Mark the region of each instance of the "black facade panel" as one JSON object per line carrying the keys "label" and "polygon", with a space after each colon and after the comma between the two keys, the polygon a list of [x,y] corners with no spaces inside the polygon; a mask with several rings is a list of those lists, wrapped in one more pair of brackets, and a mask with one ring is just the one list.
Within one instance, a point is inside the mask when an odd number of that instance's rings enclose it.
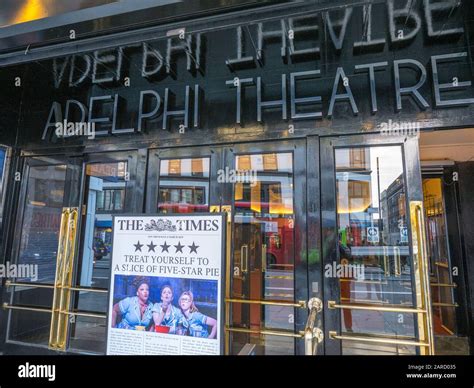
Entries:
{"label": "black facade panel", "polygon": [[[97,147],[115,144],[120,137],[119,144],[208,144],[230,141],[267,139],[367,132],[377,132],[393,122],[417,124],[420,129],[450,128],[474,125],[474,99],[472,61],[470,49],[471,17],[467,16],[465,25],[461,8],[454,10],[444,28],[440,20],[432,27],[439,30],[456,28],[465,31],[438,38],[428,37],[423,4],[419,1],[412,11],[421,21],[417,35],[405,43],[395,45],[387,23],[388,13],[387,3],[373,4],[372,39],[385,39],[384,45],[369,49],[358,46],[364,35],[362,6],[332,10],[328,14],[311,11],[314,7],[298,8],[299,14],[256,13],[255,20],[248,23],[232,25],[232,17],[224,18],[209,29],[193,24],[188,25],[181,40],[178,36],[165,37],[167,30],[157,29],[155,34],[162,39],[143,39],[90,52],[85,52],[13,67],[5,77],[7,84],[11,84],[17,74],[24,74],[23,109],[18,128],[18,144],[29,149],[53,146],[88,146]],[[45,133],[45,127],[55,102],[64,114],[68,99],[78,101],[89,112],[91,98],[111,96],[110,102],[100,100],[93,103],[103,111],[94,110],[93,116],[103,115],[114,121],[112,109],[117,95],[115,129],[133,129],[130,134],[111,135],[110,126],[97,125],[97,130],[109,132],[91,141],[75,137],[64,139],[55,138],[52,125]],[[138,134],[138,119],[140,108],[140,94],[143,90],[157,92],[161,101],[160,111],[154,117],[143,121],[143,130]],[[172,118],[163,126],[163,107],[167,88],[169,93],[168,110],[183,110],[187,86],[189,90],[189,127],[184,134],[179,132],[184,117]],[[397,109],[396,88],[398,80],[395,68],[399,68],[400,88],[409,87],[422,82],[418,90],[420,98],[403,94]],[[368,70],[355,67],[375,63],[385,63],[375,70],[376,113],[372,102]],[[284,93],[286,120],[281,106],[263,107],[259,122],[257,98],[260,77],[262,102],[281,100]],[[298,99],[319,97],[323,102],[296,102],[296,114],[320,112],[321,117],[291,118],[291,103]],[[337,48],[340,30],[327,24],[340,21],[345,13],[350,15],[341,48]],[[142,73],[145,49],[154,52],[155,57],[150,56],[147,69],[159,66],[156,76],[144,77]],[[440,91],[441,101],[464,100],[456,106],[437,106],[435,88],[437,84],[454,86]],[[241,123],[237,123],[237,89],[232,82],[237,79],[242,81]],[[336,101],[331,113],[331,95],[346,93],[349,88],[358,112],[351,105],[348,97]],[[142,110],[146,113],[153,108],[156,101],[149,92]],[[301,74],[296,77],[294,97],[291,97],[291,76],[302,72],[314,72],[305,78]],[[259,30],[276,32],[272,38],[265,37],[259,51]],[[70,121],[81,121],[77,103],[73,102]],[[242,48],[242,57],[252,57],[249,61],[234,65],[240,44]],[[174,46],[190,46],[189,55]],[[292,41],[287,35],[292,25],[295,35]],[[198,101],[199,118],[195,114],[194,101]],[[398,27],[409,34],[411,29],[402,25]],[[195,99],[195,88],[199,87],[199,96]],[[433,67],[433,61],[438,61],[436,73]],[[297,32],[302,27],[311,29],[304,32]],[[59,117],[51,116],[51,124]],[[331,38],[330,28],[336,32]],[[173,53],[168,56],[168,45]],[[98,81],[105,78],[111,78],[105,82]],[[239,41],[239,29],[243,38]]]}

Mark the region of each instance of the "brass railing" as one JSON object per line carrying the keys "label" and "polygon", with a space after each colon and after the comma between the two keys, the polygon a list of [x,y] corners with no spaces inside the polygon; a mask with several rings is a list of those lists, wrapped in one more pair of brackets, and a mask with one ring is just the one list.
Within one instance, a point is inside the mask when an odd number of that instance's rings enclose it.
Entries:
{"label": "brass railing", "polygon": [[53,304],[50,330],[49,347],[55,350],[65,350],[67,345],[67,337],[69,325],[69,314],[71,298],[71,291],[73,276],[73,270],[75,253],[79,212],[79,208],[64,208],[62,213],[57,260],[56,272],[54,286]]}
{"label": "brass railing", "polygon": [[[5,309],[12,310],[29,311],[49,313],[53,313],[53,311],[51,308],[46,308],[29,306],[17,305],[11,305],[5,302],[2,306]],[[78,311],[65,311],[55,310],[54,312],[57,313],[64,314],[68,316],[75,316],[88,317],[102,319],[106,319],[107,315],[104,313],[98,313]]]}
{"label": "brass railing", "polygon": [[404,345],[409,346],[415,346],[423,348],[426,348],[430,346],[430,344],[413,339],[392,338],[385,336],[361,335],[340,335],[335,331],[329,331],[329,338],[335,340],[353,341],[360,342],[364,342],[382,344]]}
{"label": "brass railing", "polygon": [[291,302],[280,301],[262,300],[241,299],[235,298],[226,298],[225,301],[227,303],[251,304],[281,306],[301,308],[306,308],[307,305],[305,301]]}
{"label": "brass railing", "polygon": [[[52,284],[50,285],[48,284],[41,284],[21,282],[14,282],[10,280],[6,280],[5,285],[7,287],[17,287],[36,288],[40,288],[53,289],[56,287]],[[99,288],[95,288],[76,286],[63,286],[65,287],[58,286],[61,288],[68,289],[72,291],[84,292],[103,293],[108,293],[109,289]]]}
{"label": "brass railing", "polygon": [[417,308],[407,307],[401,307],[398,305],[388,305],[372,304],[356,303],[342,304],[338,304],[334,301],[328,301],[328,309],[346,309],[363,310],[372,311],[389,312],[410,313],[414,313],[425,314],[427,310]]}
{"label": "brass railing", "polygon": [[422,355],[434,355],[434,349],[431,304],[428,258],[426,244],[423,205],[422,201],[410,201],[410,215],[412,230],[414,272],[416,300],[417,307],[427,312],[418,315],[417,319],[418,327],[418,337],[420,342],[428,344],[428,346],[419,348]]}
{"label": "brass railing", "polygon": [[279,330],[268,330],[262,329],[264,330],[251,329],[236,327],[227,327],[226,325],[225,330],[227,332],[233,332],[250,334],[263,335],[277,336],[284,337],[291,337],[301,339],[304,337],[304,332],[300,332],[296,333],[291,331]]}

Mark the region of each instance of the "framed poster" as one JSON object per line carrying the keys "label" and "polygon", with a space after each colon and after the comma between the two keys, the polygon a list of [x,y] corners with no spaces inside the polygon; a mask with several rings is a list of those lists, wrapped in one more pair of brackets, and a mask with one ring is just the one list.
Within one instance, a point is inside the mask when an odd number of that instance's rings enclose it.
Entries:
{"label": "framed poster", "polygon": [[225,235],[225,215],[218,213],[200,213],[195,214],[157,215],[152,216],[136,215],[115,216],[113,222],[113,244],[111,270],[111,283],[109,296],[107,342],[107,354],[115,355],[223,355],[224,343],[223,323],[224,319]]}

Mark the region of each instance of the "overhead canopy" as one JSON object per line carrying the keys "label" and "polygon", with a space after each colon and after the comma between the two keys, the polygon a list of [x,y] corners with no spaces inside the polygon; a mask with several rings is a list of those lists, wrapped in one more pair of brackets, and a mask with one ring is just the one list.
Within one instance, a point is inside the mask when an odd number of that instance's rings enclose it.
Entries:
{"label": "overhead canopy", "polygon": [[166,21],[183,19],[199,13],[201,15],[216,11],[221,12],[238,8],[276,3],[289,2],[282,0],[227,0],[223,1],[213,0],[202,1],[191,0],[87,0],[2,0],[0,12],[0,51],[8,51],[27,47],[69,41],[71,29],[75,34],[74,39],[82,38],[112,31],[116,32],[132,25],[135,27],[141,25],[159,24]]}

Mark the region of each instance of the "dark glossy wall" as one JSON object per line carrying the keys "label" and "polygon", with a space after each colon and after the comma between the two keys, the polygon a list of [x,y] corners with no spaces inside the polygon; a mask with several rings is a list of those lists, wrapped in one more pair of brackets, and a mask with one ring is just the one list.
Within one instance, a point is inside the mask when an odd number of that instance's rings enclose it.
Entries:
{"label": "dark glossy wall", "polygon": [[[201,31],[200,69],[188,71],[186,55],[182,52],[172,56],[170,73],[163,71],[154,81],[141,76],[142,52],[140,47],[128,47],[117,39],[117,47],[123,47],[125,55],[122,70],[118,81],[93,85],[91,71],[85,82],[75,88],[67,85],[69,65],[65,67],[64,79],[58,89],[54,84],[53,59],[0,69],[0,77],[8,87],[2,90],[0,100],[4,119],[0,125],[0,142],[13,144],[24,149],[41,149],[60,146],[96,149],[134,147],[138,144],[149,146],[170,146],[285,138],[378,131],[385,122],[417,122],[422,129],[474,126],[474,89],[472,85],[453,92],[442,92],[443,99],[472,99],[463,107],[435,107],[430,56],[461,52],[467,54],[459,60],[439,65],[439,83],[449,83],[455,77],[461,82],[474,80],[470,44],[473,32],[472,7],[466,2],[447,19],[437,21],[436,28],[465,28],[463,34],[441,38],[428,38],[422,5],[419,1],[413,10],[423,21],[416,38],[402,45],[391,44],[386,1],[373,7],[372,39],[384,38],[386,42],[380,50],[355,50],[354,43],[363,39],[362,7],[353,7],[341,51],[336,49],[323,16],[316,6],[299,5],[295,9],[241,13],[234,17],[227,15],[208,23],[202,19],[185,25],[187,35],[197,36],[196,31]],[[58,139],[49,132],[45,140],[41,139],[53,101],[60,103],[64,112],[66,100],[73,99],[88,105],[90,97],[119,94],[120,98],[117,117],[117,128],[136,128],[141,90],[155,90],[163,101],[166,87],[177,96],[169,109],[183,109],[186,85],[193,89],[197,84],[201,90],[199,101],[200,111],[198,128],[191,127],[181,134],[178,130],[184,119],[171,120],[166,131],[162,129],[162,111],[154,120],[148,120],[142,133],[110,135],[92,140],[82,138]],[[291,56],[289,39],[282,58],[281,38],[264,41],[262,62],[255,61],[258,23],[262,21],[264,31],[281,29],[282,20],[288,29],[291,12],[297,12],[308,17],[303,23],[307,26],[319,26],[319,32],[295,34],[295,50],[320,47],[320,55]],[[396,111],[393,61],[402,59],[418,60],[426,69],[427,80],[419,91],[430,107],[422,110],[409,95],[402,97],[402,111]],[[300,112],[322,112],[322,118],[291,119],[290,73],[320,69],[320,77],[297,81],[296,98],[321,96],[323,103],[297,107]],[[355,116],[347,100],[336,102],[333,117],[328,117],[329,104],[338,66],[343,68],[359,112]],[[261,77],[263,88],[263,101],[282,99],[281,76],[286,73],[287,120],[283,120],[281,108],[263,109],[262,122],[257,122],[257,77]],[[371,113],[369,80],[367,72],[356,73],[355,65],[387,61],[389,65],[376,73],[377,113]],[[237,47],[235,22],[241,25],[245,39],[243,47],[244,55],[255,57],[250,66],[228,67],[225,61],[236,57]],[[236,88],[225,84],[237,77],[253,79],[254,84],[244,88],[242,104],[242,124],[236,124]],[[402,87],[414,85],[421,76],[411,68],[401,68],[400,75]],[[167,38],[148,40],[148,45],[166,56]],[[343,17],[344,10],[330,10],[329,17],[334,21]],[[114,62],[102,67],[105,76],[114,76]],[[60,57],[56,61],[58,70],[69,57]],[[22,87],[11,87],[17,77],[21,77]],[[110,116],[111,104],[102,106],[104,114]],[[157,28],[155,36],[164,36],[167,30]],[[93,61],[93,52],[80,53]],[[79,58],[76,63],[84,68],[85,62]],[[179,38],[173,38],[172,44],[180,44]],[[123,86],[127,76],[131,86]],[[410,23],[405,27],[399,26],[409,33]],[[339,82],[339,94],[345,90]],[[194,56],[190,67],[195,67]],[[141,44],[138,36],[135,44]],[[97,130],[108,128],[97,126]]]}
{"label": "dark glossy wall", "polygon": [[18,121],[21,116],[22,98],[24,90],[16,87],[12,81],[16,72],[14,69],[0,69],[0,82],[2,86],[0,89],[0,143],[6,145],[14,145],[16,142],[16,137],[18,133]]}

